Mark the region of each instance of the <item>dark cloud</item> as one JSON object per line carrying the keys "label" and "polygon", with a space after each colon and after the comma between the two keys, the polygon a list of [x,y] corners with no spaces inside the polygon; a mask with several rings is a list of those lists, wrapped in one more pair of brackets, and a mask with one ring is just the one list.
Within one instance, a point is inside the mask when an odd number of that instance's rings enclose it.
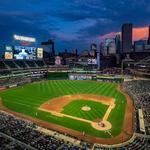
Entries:
{"label": "dark cloud", "polygon": [[[14,34],[24,35],[27,36],[31,36],[35,37],[41,41],[41,39],[46,38],[47,38],[51,37],[50,33],[45,29],[41,28],[36,24],[38,21],[34,21],[34,19],[30,18],[30,19],[25,16],[24,18],[24,16],[20,18],[20,15],[15,16],[7,15],[2,14],[1,16],[0,14],[0,21],[1,19],[0,26],[0,31],[1,41],[5,42],[6,43],[12,43],[12,38]],[[48,27],[51,27],[51,31],[53,30],[53,26],[52,25]],[[54,28],[55,30],[55,27]],[[50,31],[50,28],[49,29]]]}
{"label": "dark cloud", "polygon": [[112,32],[117,32],[121,30],[121,26],[123,23],[130,22],[134,24],[134,26],[138,27],[142,26],[146,26],[150,24],[150,8],[150,1],[144,0],[139,2],[135,0],[131,1],[130,0],[118,1],[110,0],[108,1],[100,1],[100,2],[103,7],[103,13],[104,11],[106,12],[101,14],[101,12],[102,8],[96,8],[100,10],[99,11],[95,11],[91,8],[93,12],[95,15],[95,19],[97,20],[95,24],[85,28],[82,28],[78,31],[76,32],[80,33],[80,34],[79,38],[83,39],[96,36],[95,37],[106,34]]}
{"label": "dark cloud", "polygon": [[[128,22],[132,22],[136,27],[146,26],[150,24],[150,0],[139,0],[141,1],[133,0],[118,0],[120,1],[112,0],[56,0],[43,0],[45,1],[37,0],[0,0],[0,34],[1,38],[5,41],[11,41],[11,36],[15,33],[21,34],[29,36],[33,36],[41,40],[47,40],[47,38],[55,38],[57,42],[57,49],[64,49],[66,45],[67,48],[76,47],[86,48],[88,42],[92,41],[97,41],[98,37],[106,34],[112,32],[119,32],[123,23]],[[72,26],[72,32],[69,27],[69,26]],[[71,33],[74,37],[71,37]],[[89,21],[93,21],[92,23]],[[56,34],[52,34],[55,32]]]}

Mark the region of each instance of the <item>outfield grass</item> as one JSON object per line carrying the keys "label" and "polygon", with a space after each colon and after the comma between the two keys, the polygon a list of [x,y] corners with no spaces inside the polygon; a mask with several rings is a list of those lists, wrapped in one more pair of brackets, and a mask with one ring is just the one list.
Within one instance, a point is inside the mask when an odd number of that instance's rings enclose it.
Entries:
{"label": "outfield grass", "polygon": [[[88,100],[84,101],[86,100],[75,100],[77,101],[73,101],[71,102],[62,109],[64,109],[62,113],[73,116],[81,118],[88,120],[94,121],[95,120],[99,118],[101,118],[102,119],[107,110],[109,106],[107,105],[105,105],[101,103]],[[83,111],[82,108],[83,106],[87,106],[91,108],[91,110],[89,111]]]}
{"label": "outfield grass", "polygon": [[[73,94],[93,94],[106,96],[113,97],[116,99],[116,105],[115,109],[112,110],[108,119],[111,123],[112,124],[112,128],[111,132],[113,136],[117,135],[121,132],[123,124],[125,109],[126,104],[126,100],[125,96],[118,91],[117,90],[117,84],[107,83],[94,82],[88,81],[79,81],[59,80],[54,80],[50,81],[45,81],[34,83],[28,84],[21,87],[19,87],[5,91],[1,91],[0,93],[0,97],[1,97],[5,106],[14,111],[18,112],[46,121],[55,123],[66,127],[80,131],[85,131],[85,133],[95,136],[99,137],[108,138],[110,137],[110,135],[102,131],[98,131],[91,127],[91,125],[87,123],[69,118],[65,117],[57,117],[50,114],[49,113],[38,110],[38,107],[45,102],[55,97]],[[38,115],[36,117],[36,113],[37,111]]]}

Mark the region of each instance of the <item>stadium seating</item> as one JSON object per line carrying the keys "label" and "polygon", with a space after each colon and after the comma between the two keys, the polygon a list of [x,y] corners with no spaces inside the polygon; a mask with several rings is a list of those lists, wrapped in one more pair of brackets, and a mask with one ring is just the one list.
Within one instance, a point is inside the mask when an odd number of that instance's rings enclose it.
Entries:
{"label": "stadium seating", "polygon": [[6,69],[7,69],[7,68],[2,60],[1,62],[0,60],[0,68],[1,70]]}
{"label": "stadium seating", "polygon": [[36,60],[35,63],[36,63],[38,67],[46,67],[46,65],[43,60]]}
{"label": "stadium seating", "polygon": [[10,68],[15,69],[13,68],[18,68],[14,62],[14,61],[9,60],[11,61],[8,60],[3,62]]}
{"label": "stadium seating", "polygon": [[[141,109],[142,109],[144,114],[144,120],[147,134],[146,132],[146,134],[150,135],[150,107],[149,109],[150,103],[150,81],[148,80],[134,80],[136,81],[125,82],[123,86],[124,90],[126,90],[129,94],[133,98],[135,106],[135,112],[139,112],[136,110]],[[137,122],[136,126],[136,130],[139,132],[141,132],[137,129],[139,129],[139,126]]]}
{"label": "stadium seating", "polygon": [[37,66],[34,61],[25,61],[27,65],[31,68],[36,68]]}
{"label": "stadium seating", "polygon": [[27,68],[27,66],[24,61],[18,61],[18,60],[14,62],[21,68]]}
{"label": "stadium seating", "polygon": [[109,149],[114,150],[149,150],[147,149],[148,147],[148,141],[147,139],[135,136],[133,140],[134,141],[129,142],[131,141],[129,141],[125,143],[120,144],[115,146],[116,145],[105,146],[96,144],[98,145],[95,145],[94,150],[111,150]]}
{"label": "stadium seating", "polygon": [[29,77],[19,76],[21,77],[17,76],[19,77],[14,77],[2,79],[0,81],[0,86],[6,86],[17,85],[21,85],[26,83],[30,83],[31,82],[31,78]]}
{"label": "stadium seating", "polygon": [[[0,111],[0,125],[1,123],[0,130],[0,149],[12,149],[17,150],[21,149],[25,150],[29,149],[48,150],[54,150],[58,149],[63,150],[92,150],[90,149],[97,150],[145,150],[149,150],[146,148],[150,148],[150,144],[148,139],[134,135],[134,137],[130,142],[130,140],[121,145],[121,144],[115,146],[113,145],[103,146],[105,145],[97,144],[93,145],[89,143],[82,141],[79,143],[67,141],[60,136],[58,135],[63,133],[61,133],[52,131],[50,132],[54,132],[54,135],[49,135],[44,133],[37,130],[38,126],[35,124],[29,121],[20,119],[15,117],[10,114]],[[75,142],[78,139],[74,139]],[[64,135],[67,136],[69,135]]]}
{"label": "stadium seating", "polygon": [[[0,112],[0,125],[1,123],[0,130],[0,149],[2,149],[4,150],[8,148],[13,147],[14,150],[19,149],[27,149],[50,150],[54,150],[58,149],[63,150],[87,150],[92,148],[92,145],[85,142],[81,142],[81,143],[77,145],[77,144],[69,142],[63,139],[57,138],[54,136],[47,135],[43,133],[36,130],[37,126],[33,123],[29,121],[23,120],[22,120],[11,115],[3,112]],[[15,141],[12,146],[12,138],[14,142]],[[56,133],[59,134],[61,133]],[[22,143],[21,145],[19,144]]]}

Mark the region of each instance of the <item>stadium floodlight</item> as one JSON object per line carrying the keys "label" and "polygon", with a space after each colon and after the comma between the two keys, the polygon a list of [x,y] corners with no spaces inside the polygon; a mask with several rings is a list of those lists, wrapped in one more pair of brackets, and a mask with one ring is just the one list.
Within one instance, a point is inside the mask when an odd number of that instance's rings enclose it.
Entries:
{"label": "stadium floodlight", "polygon": [[14,39],[16,40],[30,42],[36,42],[36,39],[32,37],[27,37],[18,35],[14,35]]}

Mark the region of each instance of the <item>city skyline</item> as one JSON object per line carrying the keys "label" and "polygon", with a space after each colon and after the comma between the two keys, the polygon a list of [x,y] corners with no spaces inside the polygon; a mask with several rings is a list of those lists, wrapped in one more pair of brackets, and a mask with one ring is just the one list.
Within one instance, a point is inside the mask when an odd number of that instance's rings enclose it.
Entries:
{"label": "city skyline", "polygon": [[42,1],[36,0],[36,2],[33,0],[14,0],[13,3],[9,0],[0,0],[0,17],[1,21],[0,26],[0,45],[4,43],[9,44],[13,38],[13,34],[16,34],[35,37],[39,43],[48,39],[54,39],[56,43],[56,50],[61,51],[65,49],[65,48],[69,49],[78,48],[79,50],[88,49],[93,42],[98,44],[106,38],[110,38],[121,32],[121,28],[122,24],[130,22],[133,23],[133,40],[148,39],[148,27],[150,23],[149,18],[150,12],[149,1],[145,0],[138,2],[134,0],[132,2],[128,0],[117,1],[111,0],[106,1],[102,0],[75,0],[72,2],[68,0],[61,1],[61,0]]}

